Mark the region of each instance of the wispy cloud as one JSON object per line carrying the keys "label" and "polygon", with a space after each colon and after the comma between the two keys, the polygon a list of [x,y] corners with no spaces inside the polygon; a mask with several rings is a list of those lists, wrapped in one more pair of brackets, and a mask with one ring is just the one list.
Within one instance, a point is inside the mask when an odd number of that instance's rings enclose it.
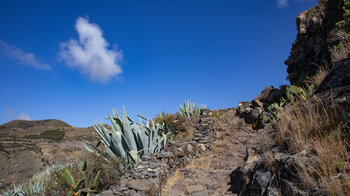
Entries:
{"label": "wispy cloud", "polygon": [[24,113],[19,113],[18,115],[14,114],[15,113],[11,110],[13,109],[7,108],[5,111],[5,115],[8,120],[31,120],[31,117],[28,115]]}
{"label": "wispy cloud", "polygon": [[0,51],[9,57],[17,61],[21,64],[24,65],[30,66],[38,69],[49,70],[51,69],[51,66],[49,64],[41,62],[43,61],[34,55],[35,54],[25,52],[21,49],[13,45],[10,45],[6,43],[2,40],[0,40]]}
{"label": "wispy cloud", "polygon": [[278,6],[278,7],[282,8],[283,7],[287,7],[288,5],[288,0],[277,0]]}
{"label": "wispy cloud", "polygon": [[103,36],[102,29],[96,24],[89,22],[86,18],[79,17],[76,21],[76,31],[78,32],[79,40],[73,39],[61,44],[61,56],[68,66],[72,68],[76,68],[83,74],[89,78],[90,80],[105,83],[122,72],[121,63],[123,56],[121,51],[117,49],[115,45],[114,49],[108,49],[109,44]]}
{"label": "wispy cloud", "polygon": [[279,8],[283,8],[288,6],[290,1],[298,3],[314,2],[317,0],[276,0],[277,3]]}
{"label": "wispy cloud", "polygon": [[31,120],[30,116],[24,113],[20,113],[17,117],[16,119],[21,120]]}

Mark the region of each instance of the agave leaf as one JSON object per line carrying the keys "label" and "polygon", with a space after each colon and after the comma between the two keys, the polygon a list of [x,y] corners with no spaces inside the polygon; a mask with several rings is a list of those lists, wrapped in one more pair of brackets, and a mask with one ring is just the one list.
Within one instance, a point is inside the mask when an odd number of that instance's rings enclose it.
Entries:
{"label": "agave leaf", "polygon": [[137,150],[132,150],[128,152],[134,163],[136,163],[136,164],[140,162],[140,158],[139,158]]}
{"label": "agave leaf", "polygon": [[115,149],[115,154],[121,157],[126,157],[126,152],[130,149],[124,148],[127,146],[123,146],[123,133],[118,131],[112,131],[112,138],[111,149]]}
{"label": "agave leaf", "polygon": [[132,131],[128,118],[126,114],[125,108],[124,107],[123,116],[123,122],[122,120],[123,128],[123,134],[125,137],[126,142],[130,150],[137,150],[137,146]]}

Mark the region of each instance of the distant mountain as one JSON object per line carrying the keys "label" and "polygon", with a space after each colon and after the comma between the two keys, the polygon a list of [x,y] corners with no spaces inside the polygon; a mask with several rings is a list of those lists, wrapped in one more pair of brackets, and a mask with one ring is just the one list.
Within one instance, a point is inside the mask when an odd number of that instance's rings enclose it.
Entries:
{"label": "distant mountain", "polygon": [[97,140],[97,136],[92,127],[84,128],[76,128],[62,121],[53,119],[48,120],[30,121],[16,120],[0,125],[0,189],[5,187],[14,183],[18,184],[24,181],[36,173],[41,171],[53,163],[61,163],[72,162],[83,158],[86,153],[86,151],[81,140],[82,139],[93,142]]}

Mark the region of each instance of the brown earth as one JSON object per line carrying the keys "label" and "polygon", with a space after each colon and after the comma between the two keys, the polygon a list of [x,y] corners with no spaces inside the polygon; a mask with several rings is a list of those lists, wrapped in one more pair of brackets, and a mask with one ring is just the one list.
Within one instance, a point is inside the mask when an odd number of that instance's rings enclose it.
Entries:
{"label": "brown earth", "polygon": [[[17,184],[22,182],[51,165],[55,163],[67,163],[83,158],[86,152],[81,139],[89,141],[95,141],[97,137],[92,127],[86,128],[79,128],[73,127],[59,120],[47,120],[33,121],[16,120],[0,125],[0,189],[13,184],[13,183]],[[52,130],[63,131],[65,135],[60,139],[34,138],[29,136],[37,136],[46,131]]]}

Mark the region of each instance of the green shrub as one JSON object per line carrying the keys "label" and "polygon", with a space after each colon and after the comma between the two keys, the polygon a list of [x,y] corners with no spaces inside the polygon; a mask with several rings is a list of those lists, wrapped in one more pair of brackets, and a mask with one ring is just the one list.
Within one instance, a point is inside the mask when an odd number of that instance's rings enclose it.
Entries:
{"label": "green shrub", "polygon": [[47,130],[43,132],[38,135],[33,134],[24,136],[27,138],[34,139],[49,139],[57,141],[58,141],[64,138],[65,132],[63,131],[58,130],[60,129],[56,129],[52,130]]}
{"label": "green shrub", "polygon": [[280,103],[275,103],[271,104],[268,108],[269,111],[272,116],[272,120],[267,116],[262,115],[262,120],[266,123],[267,123],[278,120],[283,109],[285,105],[286,105],[293,102],[300,101],[305,101],[311,98],[315,89],[313,85],[309,85],[306,89],[294,85],[290,85],[285,87],[286,91],[286,98],[281,97]]}

